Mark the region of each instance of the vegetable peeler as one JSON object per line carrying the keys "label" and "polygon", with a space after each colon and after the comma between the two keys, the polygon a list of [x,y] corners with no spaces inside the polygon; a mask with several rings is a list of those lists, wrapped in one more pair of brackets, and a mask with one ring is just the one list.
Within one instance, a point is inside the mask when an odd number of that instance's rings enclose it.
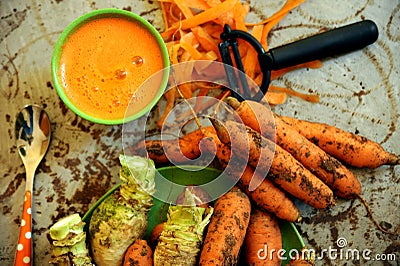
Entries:
{"label": "vegetable peeler", "polygon": [[[241,30],[232,30],[228,24],[224,25],[224,29],[220,36],[222,42],[218,43],[219,50],[231,90],[232,96],[240,100],[247,99],[260,101],[267,92],[270,82],[270,75],[272,70],[277,70],[320,59],[342,54],[361,49],[375,42],[379,35],[377,25],[369,19],[358,22],[327,31],[284,45],[266,51],[257,39],[252,36],[251,34]],[[259,63],[263,76],[262,82],[258,91],[252,96],[250,92],[240,55],[238,47],[238,38],[247,42],[254,48],[257,53]]]}

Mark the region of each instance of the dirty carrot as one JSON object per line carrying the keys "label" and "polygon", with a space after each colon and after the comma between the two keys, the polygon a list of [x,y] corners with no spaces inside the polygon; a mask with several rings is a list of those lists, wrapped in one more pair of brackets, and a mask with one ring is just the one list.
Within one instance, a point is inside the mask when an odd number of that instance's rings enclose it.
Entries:
{"label": "dirty carrot", "polygon": [[157,246],[159,239],[160,236],[163,230],[164,224],[165,223],[160,223],[156,225],[151,232],[150,236],[149,243],[153,249],[154,248]]}
{"label": "dirty carrot", "polygon": [[243,149],[249,149],[248,163],[254,168],[269,169],[268,177],[286,191],[309,205],[319,209],[325,208],[334,204],[334,199],[332,190],[313,174],[308,170],[289,153],[271,141],[264,137],[255,130],[233,121],[228,121],[223,126],[220,122],[216,123],[214,119],[213,124],[221,141],[226,144],[235,143],[239,146],[236,151],[232,150],[233,153],[237,152],[237,156],[242,156],[247,153]]}
{"label": "dirty carrot", "polygon": [[[334,193],[340,197],[349,199],[355,197],[361,193],[361,184],[351,171],[335,158],[324,151],[306,138],[293,128],[278,117],[274,115],[276,138],[276,143],[292,155],[297,160],[332,189]],[[270,136],[273,129],[269,127],[273,124],[265,113],[271,112],[269,108],[257,102],[251,101],[244,101],[240,103],[235,99],[230,99],[229,104],[236,110],[237,114],[241,117],[243,122],[266,137]],[[266,135],[261,129],[269,128],[265,132],[270,132]]]}
{"label": "dirty carrot", "polygon": [[250,201],[246,195],[239,189],[235,187],[230,190],[230,191],[218,198],[214,206],[214,213],[211,218],[200,257],[199,264],[201,266],[211,265],[215,266],[230,265],[236,265],[238,261],[240,249],[244,240],[247,228],[250,220],[251,206]]}
{"label": "dirty carrot", "polygon": [[350,170],[333,157],[329,155],[317,146],[301,135],[293,128],[289,125],[282,121],[279,117],[275,117],[277,137],[276,141],[279,145],[290,153],[307,168],[323,181],[340,197],[349,199],[361,194],[361,185],[359,181]]}
{"label": "dirty carrot", "polygon": [[341,129],[334,126],[323,123],[313,122],[287,117],[281,117],[281,119],[297,130],[308,139],[336,158],[349,165],[356,167],[376,168],[383,165],[400,165],[400,156],[386,151],[380,144],[367,138]]}
{"label": "dirty carrot", "polygon": [[248,187],[252,179],[258,177],[253,177],[258,174],[249,166],[247,166],[244,171],[238,184],[247,195],[261,208],[274,214],[279,218],[291,222],[297,222],[301,221],[300,213],[298,209],[294,203],[286,194],[283,190],[279,188],[270,180],[266,178],[262,181],[258,187],[252,191],[249,191]]}
{"label": "dirty carrot", "polygon": [[273,141],[275,141],[276,130],[275,123],[274,113],[266,106],[265,107],[262,103],[258,103],[253,101],[247,101],[239,102],[236,98],[232,97],[226,98],[226,103],[234,109],[236,113],[245,125],[261,133],[265,137]]}
{"label": "dirty carrot", "polygon": [[146,240],[143,240],[137,239],[127,250],[125,254],[124,259],[123,266],[132,266],[130,265],[145,266],[152,265],[153,263],[152,255],[153,253],[151,249]]}
{"label": "dirty carrot", "polygon": [[[246,165],[244,170],[242,169],[236,169],[237,164],[233,164],[228,167],[227,166],[229,162],[231,152],[228,146],[218,141],[216,136],[211,139],[204,139],[203,145],[207,145],[207,141],[213,141],[217,146],[216,155],[220,164],[228,176],[236,178],[236,177],[241,176],[237,184],[253,201],[259,207],[274,214],[279,218],[287,221],[294,222],[301,220],[299,210],[285,192],[278,187],[270,180],[261,175],[250,166]],[[263,180],[256,188],[250,191],[249,186],[252,180]]]}
{"label": "dirty carrot", "polygon": [[171,161],[180,163],[197,158],[201,153],[199,147],[199,143],[203,136],[203,131],[215,131],[212,126],[204,127],[205,128],[195,130],[179,138],[175,139],[162,140],[158,139],[148,140],[143,141],[134,147],[134,151],[145,150],[147,151],[148,157],[155,161],[157,163],[166,163]]}
{"label": "dirty carrot", "polygon": [[244,242],[244,247],[243,251],[245,258],[246,265],[274,266],[280,266],[282,262],[277,252],[272,253],[271,250],[278,250],[282,249],[282,241],[281,232],[277,218],[269,213],[261,210],[257,208],[253,208],[249,224]]}

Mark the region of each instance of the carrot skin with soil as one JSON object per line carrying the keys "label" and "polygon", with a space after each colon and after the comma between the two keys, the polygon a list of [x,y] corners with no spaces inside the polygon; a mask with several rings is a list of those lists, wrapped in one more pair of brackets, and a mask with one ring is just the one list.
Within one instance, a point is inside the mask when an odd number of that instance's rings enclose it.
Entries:
{"label": "carrot skin with soil", "polygon": [[124,259],[123,266],[132,266],[130,265],[145,266],[152,265],[153,263],[152,255],[153,253],[151,249],[146,240],[141,240],[137,239],[127,250],[125,254]]}
{"label": "carrot skin with soil", "polygon": [[[233,176],[240,175],[240,179],[238,185],[259,207],[274,214],[281,219],[291,222],[297,222],[300,218],[300,212],[293,202],[286,194],[283,190],[278,187],[270,180],[259,175],[251,166],[247,165],[242,173],[238,173],[237,170],[233,167],[226,169],[228,176]],[[226,165],[226,161],[225,156],[229,157],[230,151],[229,146],[222,144],[218,147],[217,154],[218,160],[225,169]],[[259,186],[249,192],[249,184],[253,178],[260,180],[263,179]]]}
{"label": "carrot skin with soil", "polygon": [[400,156],[386,151],[384,149],[381,145],[367,138],[324,123],[314,122],[287,117],[282,116],[281,119],[294,128],[302,135],[325,151],[339,160],[349,165],[360,168],[376,168],[383,165],[400,165]]}
{"label": "carrot skin with soil", "polygon": [[277,144],[290,153],[295,158],[318,177],[333,190],[334,193],[340,197],[347,199],[355,198],[356,196],[361,194],[361,185],[359,181],[350,170],[335,158],[331,156],[300,134],[293,128],[275,115],[275,120],[277,136],[276,140]]}
{"label": "carrot skin with soil", "polygon": [[295,129],[275,115],[273,115],[274,124],[272,123],[271,118],[265,115],[266,112],[270,111],[267,107],[257,102],[251,101],[244,101],[240,103],[235,99],[228,99],[230,104],[236,111],[246,125],[259,132],[265,137],[270,138],[276,131],[276,143],[288,152],[303,165],[332,189],[337,196],[348,199],[353,198],[357,195],[361,194],[361,184],[351,171],[335,158],[328,154],[323,150],[303,136]]}
{"label": "carrot skin with soil", "polygon": [[246,231],[249,223],[251,211],[251,206],[249,198],[239,189],[235,187],[219,198],[217,200],[214,206],[214,212],[211,218],[200,257],[199,264],[201,266],[207,266],[236,265],[238,261],[239,252],[245,237]]}
{"label": "carrot skin with soil", "polygon": [[154,249],[157,245],[158,241],[163,229],[164,223],[159,223],[161,224],[156,225],[151,232],[149,241],[150,246]]}
{"label": "carrot skin with soil", "polygon": [[269,179],[265,178],[255,190],[251,191],[248,190],[249,184],[252,179],[257,177],[253,177],[257,174],[251,166],[247,166],[244,171],[238,184],[247,195],[261,208],[274,214],[281,219],[291,222],[295,222],[300,220],[300,213],[298,209],[295,205],[293,201],[289,198],[283,190],[279,188]]}
{"label": "carrot skin with soil", "polygon": [[[259,207],[274,214],[281,219],[291,222],[299,221],[301,219],[299,210],[285,192],[270,180],[254,171],[254,168],[246,164],[244,171],[239,164],[229,164],[231,153],[230,147],[220,141],[215,133],[210,132],[206,134],[207,138],[205,138],[203,143],[205,150],[211,150],[207,148],[214,144],[216,148],[215,154],[221,166],[229,177],[237,178],[235,177],[241,176],[237,184],[243,192],[245,192],[257,205]],[[254,190],[250,191],[249,186],[253,179],[262,181]]]}
{"label": "carrot skin with soil", "polygon": [[278,250],[282,249],[282,239],[279,224],[277,218],[269,213],[258,209],[254,209],[251,214],[250,222],[247,231],[244,243],[244,253],[246,264],[251,266],[255,265],[266,266],[280,266],[282,263],[276,252],[272,253],[272,257],[265,253],[265,258],[260,257],[259,251],[268,247],[268,250]]}
{"label": "carrot skin with soil", "polygon": [[195,130],[179,138],[175,139],[159,140],[160,139],[150,140],[146,140],[139,143],[134,149],[136,151],[146,150],[149,158],[158,163],[167,163],[171,161],[181,163],[195,159],[199,157],[201,153],[199,147],[199,143],[203,137],[203,131],[214,131],[213,127],[206,127],[206,128]]}
{"label": "carrot skin with soil", "polygon": [[[243,144],[243,147],[237,151],[232,150],[233,153],[237,152],[238,156],[245,154],[242,149],[249,149],[249,153],[248,164],[255,168],[269,169],[268,177],[286,191],[292,195],[298,198],[307,204],[316,208],[321,209],[328,207],[334,204],[334,199],[332,190],[308,170],[289,153],[269,140],[261,136],[258,132],[247,127],[243,131],[243,125],[232,121],[225,122],[225,127],[221,124],[213,123],[219,137],[221,136],[223,142],[229,139],[228,143],[243,143],[247,138],[249,143]],[[225,136],[229,133],[230,138]]]}

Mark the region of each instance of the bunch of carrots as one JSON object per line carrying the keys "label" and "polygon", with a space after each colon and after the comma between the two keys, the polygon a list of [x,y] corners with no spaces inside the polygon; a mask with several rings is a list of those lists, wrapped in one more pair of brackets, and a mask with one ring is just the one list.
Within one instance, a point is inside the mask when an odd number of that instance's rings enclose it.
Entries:
{"label": "bunch of carrots", "polygon": [[[249,100],[239,102],[236,98],[229,97],[224,100],[235,110],[235,119],[224,121],[210,118],[212,126],[205,126],[184,135],[175,140],[147,140],[139,145],[144,144],[149,156],[157,163],[168,163],[170,158],[177,162],[185,163],[200,156],[202,152],[215,151],[216,159],[225,173],[225,178],[240,178],[235,187],[215,201],[214,209],[199,259],[199,265],[236,265],[240,259],[248,265],[281,265],[282,261],[276,256],[260,256],[260,252],[266,244],[269,249],[278,250],[282,248],[279,219],[292,222],[301,222],[301,215],[293,200],[296,198],[313,207],[319,209],[334,207],[336,197],[347,199],[359,198],[363,201],[375,225],[385,233],[396,234],[381,227],[373,217],[372,212],[363,198],[361,184],[348,166],[359,168],[375,168],[385,165],[400,165],[400,157],[383,149],[381,145],[369,139],[327,124],[296,119],[276,115],[265,105]],[[312,259],[300,256],[299,260],[291,261],[289,265],[313,265]],[[228,165],[233,155],[247,162],[243,170],[239,164]],[[258,167],[269,170],[265,177],[257,170]],[[255,186],[251,184],[253,180],[262,181]]]}
{"label": "bunch of carrots", "polygon": [[[203,126],[174,140],[146,140],[140,143],[137,149],[146,149],[149,157],[157,163],[168,163],[172,158],[174,162],[184,163],[197,158],[205,151],[214,150],[219,165],[232,177],[240,177],[237,185],[230,191],[216,200],[212,216],[199,260],[199,265],[234,265],[238,263],[240,249],[244,252],[247,265],[281,265],[281,261],[276,257],[266,258],[260,261],[258,252],[267,244],[269,248],[279,250],[282,246],[278,223],[279,219],[291,222],[301,222],[301,216],[292,199],[296,198],[317,209],[329,208],[335,205],[335,198],[352,199],[361,198],[372,218],[372,213],[362,196],[362,186],[349,167],[364,168],[375,168],[385,165],[400,165],[400,156],[386,151],[378,143],[366,138],[327,124],[279,116],[271,111],[265,104],[248,100],[240,102],[224,93],[215,96],[224,100],[234,111],[234,119],[227,121],[211,119],[211,126]],[[258,23],[246,23],[245,18],[249,10],[248,5],[238,0],[159,0],[162,8],[165,26],[165,30],[161,33],[169,51],[172,64],[204,59],[219,61],[218,45],[223,27],[226,23],[233,29],[240,29],[251,33],[268,50],[267,37],[272,28],[293,9],[306,0],[287,0],[280,10],[267,19]],[[162,124],[178,98],[188,99],[195,95],[205,95],[214,87],[202,84],[187,83],[178,85],[165,93],[166,104],[158,124]],[[257,84],[261,84],[262,74],[257,62],[257,55],[250,45],[244,43],[239,45],[245,71]],[[264,99],[271,105],[283,104],[287,94],[301,97],[310,102],[319,101],[318,96],[301,94],[288,88],[282,88],[271,85]],[[293,67],[271,72],[271,80],[275,79],[298,67],[318,68],[322,66],[321,62],[316,61]],[[232,156],[240,157],[246,155],[242,159],[247,162],[244,168],[228,165]],[[291,261],[289,265],[312,265],[312,260]],[[270,169],[265,177],[256,169]],[[383,228],[373,219],[377,227],[384,232],[390,233]],[[261,181],[255,186],[251,183],[255,180]],[[197,70],[189,67],[186,71],[192,72]]]}
{"label": "bunch of carrots", "polygon": [[[267,249],[277,251],[282,249],[282,243],[281,232],[279,221],[276,216],[256,206],[252,206],[249,197],[237,187],[233,188],[215,201],[214,208],[214,212],[208,225],[206,234],[201,240],[202,244],[200,253],[194,254],[195,257],[185,257],[185,264],[182,264],[182,258],[178,255],[173,256],[169,254],[169,261],[163,263],[167,265],[198,265],[206,266],[239,265],[273,265],[280,266],[282,261],[277,252],[268,253]],[[144,240],[137,240],[126,250],[123,266],[136,265],[140,266],[161,265],[156,261],[153,250],[158,244],[163,233],[165,223],[161,223],[154,228],[148,241]],[[313,265],[313,257],[309,254],[305,253],[300,250],[297,258],[294,258],[289,262],[288,266],[305,265]],[[171,235],[169,242],[173,246],[176,236]],[[200,201],[198,206],[208,206]],[[176,240],[176,246],[181,245],[181,241]],[[205,192],[201,192],[196,196],[200,196]],[[175,251],[179,252],[178,247]]]}
{"label": "bunch of carrots", "polygon": [[[216,156],[221,167],[225,169],[232,157],[233,153],[238,157],[247,155],[242,159],[248,163],[244,170],[231,167],[228,173],[232,176],[240,175],[239,186],[262,208],[273,213],[279,218],[293,222],[299,220],[299,212],[288,195],[291,195],[316,208],[321,209],[335,205],[335,196],[345,199],[361,198],[361,183],[348,167],[367,168],[375,168],[385,165],[400,165],[400,156],[386,151],[382,146],[375,142],[362,136],[351,133],[327,124],[296,119],[276,115],[266,106],[260,103],[248,100],[240,102],[236,98],[229,97],[225,100],[236,112],[239,122],[234,120],[222,122],[216,119],[211,119],[213,126],[202,127],[176,139],[166,140],[147,140],[139,144],[138,149],[146,149],[150,158],[159,163],[168,163],[171,159],[178,163],[186,163],[200,156],[202,151],[211,150],[216,145]],[[264,169],[269,169],[267,176],[259,176],[260,172],[255,171],[257,167]],[[256,187],[250,187],[253,179],[263,181]],[[238,147],[235,151],[231,149],[233,143]]]}

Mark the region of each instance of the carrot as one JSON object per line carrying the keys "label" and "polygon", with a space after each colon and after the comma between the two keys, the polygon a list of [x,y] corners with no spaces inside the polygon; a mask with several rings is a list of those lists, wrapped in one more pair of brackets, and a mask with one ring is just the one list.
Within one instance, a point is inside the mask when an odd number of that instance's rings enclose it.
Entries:
{"label": "carrot", "polygon": [[261,208],[265,210],[273,213],[281,219],[292,222],[300,221],[301,219],[298,208],[294,204],[292,200],[279,188],[272,182],[269,179],[265,178],[263,180],[257,188],[251,191],[250,192],[248,188],[250,183],[253,178],[262,178],[256,176],[257,174],[251,166],[247,166],[241,176],[238,186]]}
{"label": "carrot", "polygon": [[153,253],[146,240],[143,240],[137,239],[127,250],[125,254],[124,259],[123,266],[130,266],[134,265],[141,266],[145,266],[152,265],[153,263],[152,255]]}
{"label": "carrot", "polygon": [[253,209],[244,242],[244,248],[243,250],[246,264],[251,266],[255,265],[266,266],[272,266],[274,265],[279,266],[282,264],[281,260],[278,256],[277,252],[272,253],[271,250],[277,251],[282,249],[282,240],[281,233],[277,218],[269,213],[258,209]]}
{"label": "carrot", "polygon": [[179,139],[177,140],[146,140],[144,144],[142,143],[134,148],[137,150],[144,146],[147,151],[149,157],[157,163],[166,163],[172,161],[181,163],[196,158],[200,155],[200,151],[196,145],[189,141],[184,139]]}
{"label": "carrot", "polygon": [[325,152],[317,146],[298,133],[296,130],[281,120],[277,117],[275,117],[277,137],[277,143],[279,145],[290,153],[308,169],[314,173],[318,177],[330,187],[331,187],[335,194],[340,197],[348,199],[353,198],[360,194],[361,194],[361,185],[359,181],[350,170],[343,165],[336,159]]}
{"label": "carrot", "polygon": [[199,143],[203,136],[203,131],[214,131],[213,127],[209,126],[202,129],[195,130],[177,139],[159,140],[160,139],[150,140],[146,140],[141,142],[132,149],[135,151],[146,150],[149,158],[153,160],[157,163],[166,163],[172,161],[178,163],[186,162],[186,161],[195,159],[200,156],[201,152],[199,148]]}
{"label": "carrot", "polygon": [[[361,185],[359,181],[349,169],[343,165],[336,159],[311,142],[297,131],[274,114],[275,129],[276,133],[276,143],[288,152],[303,165],[332,189],[334,193],[340,197],[348,199],[355,197],[361,193]],[[251,101],[244,101],[240,103],[235,99],[232,98],[227,101],[236,111],[238,115],[242,118],[243,122],[266,137],[270,137],[273,131],[271,118],[265,115],[268,112],[272,113],[267,107],[257,102]],[[260,128],[265,129],[260,131]]]}
{"label": "carrot", "polygon": [[[334,204],[333,191],[308,170],[289,153],[283,149],[278,145],[260,135],[257,131],[233,121],[228,121],[223,126],[220,122],[216,123],[216,120],[212,120],[214,126],[221,141],[226,144],[234,143],[239,146],[237,151],[232,150],[233,153],[236,152],[238,156],[246,155],[245,149],[249,150],[249,154],[248,163],[253,167],[259,167],[262,169],[269,169],[268,177],[286,191],[309,205],[319,209],[325,208]],[[249,143],[244,143],[247,139]]]}
{"label": "carrot", "polygon": [[297,130],[301,134],[324,150],[328,153],[349,165],[356,167],[376,168],[383,165],[400,165],[400,156],[386,151],[381,145],[365,137],[349,132],[345,131],[334,126],[323,123],[313,122],[287,117],[281,117],[281,119]]}
{"label": "carrot", "polygon": [[258,177],[253,177],[258,174],[249,166],[247,166],[244,171],[238,184],[244,191],[258,206],[264,210],[269,211],[274,214],[279,218],[291,222],[297,222],[301,221],[301,217],[298,209],[295,205],[293,201],[279,188],[269,179],[265,178],[263,180],[257,188],[250,192],[248,188],[252,179]]}
{"label": "carrot", "polygon": [[155,248],[157,246],[159,238],[163,230],[164,224],[165,223],[160,223],[155,226],[151,232],[149,241],[151,246],[151,247]]}
{"label": "carrot", "polygon": [[[217,141],[216,136],[209,140],[217,143],[217,148],[216,155],[221,166],[225,169],[227,176],[235,177],[240,176],[240,180],[237,184],[253,201],[259,207],[274,214],[281,219],[292,222],[299,221],[301,220],[300,214],[298,209],[287,195],[271,181],[258,173],[250,166],[247,164],[243,172],[242,169],[235,169],[235,163],[230,167],[226,168],[229,162],[231,152],[228,146]],[[250,191],[249,188],[252,180],[263,180],[256,188]],[[204,139],[203,145],[207,145],[208,139]]]}
{"label": "carrot", "polygon": [[214,206],[214,212],[211,218],[200,257],[199,265],[203,266],[210,265],[216,266],[221,265],[236,265],[238,261],[239,252],[245,237],[246,231],[250,220],[251,206],[249,199],[240,189],[234,187],[230,191],[218,198]]}
{"label": "carrot", "polygon": [[275,141],[276,130],[275,121],[274,115],[272,111],[262,104],[252,101],[247,101],[239,102],[236,98],[228,97],[226,101],[236,112],[236,113],[245,125],[261,133],[265,137],[271,140]]}

